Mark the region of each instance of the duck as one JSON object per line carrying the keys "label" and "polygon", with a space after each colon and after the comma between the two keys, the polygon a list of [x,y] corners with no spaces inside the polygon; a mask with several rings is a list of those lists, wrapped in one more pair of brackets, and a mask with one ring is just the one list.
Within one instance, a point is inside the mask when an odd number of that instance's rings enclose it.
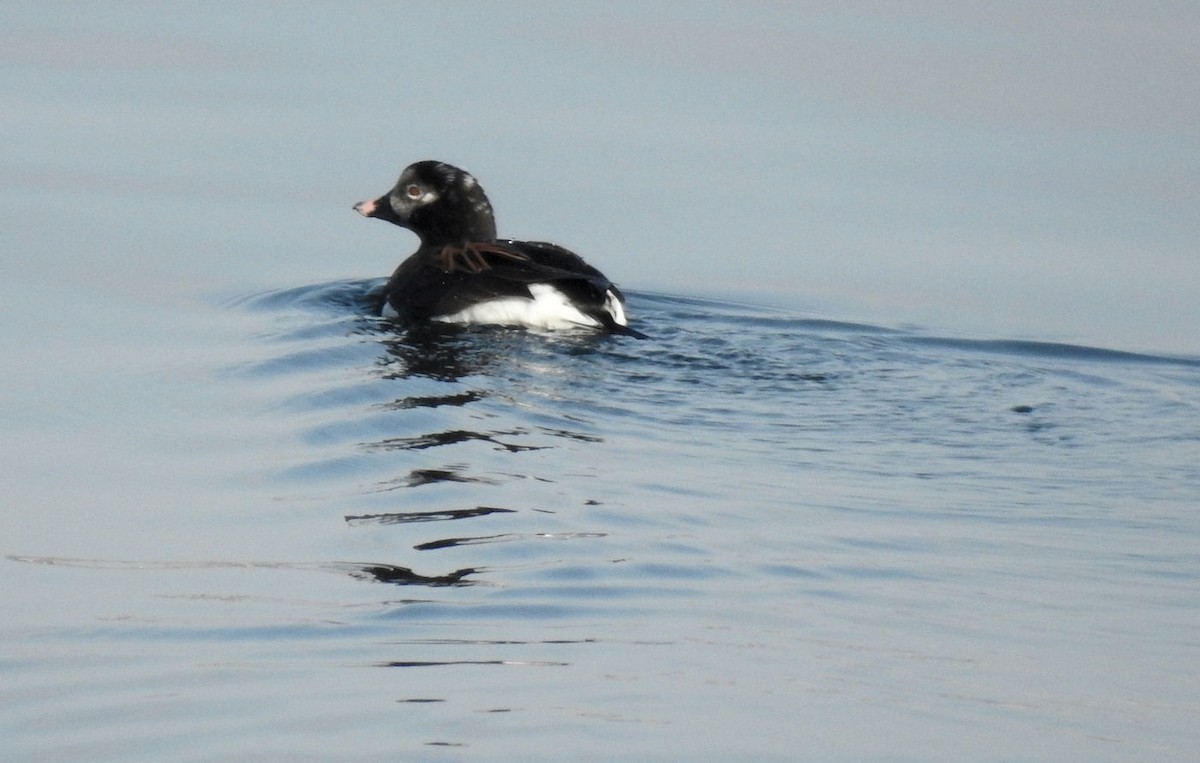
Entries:
{"label": "duck", "polygon": [[469,172],[442,161],[424,160],[407,166],[390,191],[378,198],[359,202],[352,208],[365,217],[383,220],[414,232],[420,241],[416,251],[400,263],[384,287],[381,317],[405,323],[427,322],[513,326],[545,330],[581,328],[642,338],[646,335],[630,327],[623,294],[612,281],[574,252],[552,243],[497,238],[493,207],[479,182]]}

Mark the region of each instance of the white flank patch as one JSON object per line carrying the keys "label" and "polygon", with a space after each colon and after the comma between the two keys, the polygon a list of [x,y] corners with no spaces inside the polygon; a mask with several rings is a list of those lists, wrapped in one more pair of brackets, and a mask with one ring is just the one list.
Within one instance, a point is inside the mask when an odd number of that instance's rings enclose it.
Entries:
{"label": "white flank patch", "polygon": [[[453,314],[435,317],[434,320],[451,323],[474,323],[512,326],[516,325],[549,330],[582,327],[600,327],[597,321],[585,315],[572,305],[563,293],[549,284],[533,283],[528,287],[532,295],[532,299],[514,297],[491,300],[477,304]],[[623,310],[619,316],[624,319]]]}
{"label": "white flank patch", "polygon": [[623,326],[627,326],[628,324],[623,305],[615,293],[611,290],[607,290],[604,308],[612,317],[614,322],[618,325]]}

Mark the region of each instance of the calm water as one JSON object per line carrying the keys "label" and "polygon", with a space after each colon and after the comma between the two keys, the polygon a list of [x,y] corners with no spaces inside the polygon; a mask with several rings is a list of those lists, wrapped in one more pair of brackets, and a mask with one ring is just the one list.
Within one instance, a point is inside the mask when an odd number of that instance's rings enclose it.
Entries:
{"label": "calm water", "polygon": [[630,305],[649,340],[484,329],[399,332],[360,312],[373,281],[354,281],[227,297],[174,314],[183,365],[166,363],[160,346],[145,365],[97,374],[93,396],[138,396],[142,413],[79,433],[62,457],[104,476],[24,475],[43,499],[10,505],[6,535],[3,688],[4,743],[12,760],[728,759],[737,756],[784,760],[1185,760],[1199,741],[1200,673],[1195,659],[1200,611],[1200,361],[1063,345],[943,338],[925,332],[815,319],[754,305],[634,292]]}

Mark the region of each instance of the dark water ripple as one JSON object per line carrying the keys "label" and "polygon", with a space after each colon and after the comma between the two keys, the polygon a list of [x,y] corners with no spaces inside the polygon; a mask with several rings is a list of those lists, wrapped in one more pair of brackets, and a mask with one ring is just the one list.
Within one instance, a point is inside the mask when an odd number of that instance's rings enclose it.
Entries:
{"label": "dark water ripple", "polygon": [[[878,326],[805,318],[755,305],[652,294],[631,294],[631,309],[650,340],[474,327],[399,328],[367,314],[380,281],[349,281],[243,297],[227,307],[246,324],[241,359],[211,370],[241,417],[229,425],[244,457],[225,479],[269,492],[261,515],[228,519],[262,548],[262,558],[233,560],[216,548],[209,559],[104,559],[19,555],[13,561],[91,576],[145,576],[147,585],[216,575],[179,593],[155,594],[137,615],[27,637],[91,646],[104,663],[65,663],[60,681],[82,674],[84,691],[130,717],[150,712],[144,700],[181,671],[196,687],[190,699],[162,710],[157,740],[130,758],[158,759],[184,717],[195,717],[263,759],[334,759],[350,748],[366,759],[420,758],[433,750],[467,750],[493,760],[543,758],[609,758],[637,748],[663,759],[745,756],[779,759],[828,727],[905,738],[912,750],[924,734],[972,738],[973,759],[996,759],[999,741],[1038,733],[1056,741],[1030,757],[1051,760],[1064,748],[1105,755],[1123,737],[1152,732],[1166,747],[1188,737],[1189,683],[1171,674],[1193,639],[1200,571],[1200,524],[1193,509],[1200,490],[1200,361],[1040,342],[949,338]],[[1114,689],[1099,666],[1110,652],[1139,655],[1147,679]],[[287,743],[249,729],[281,717],[297,736]],[[179,667],[179,646],[209,654],[202,667]],[[26,709],[50,733],[63,730],[52,710]],[[111,717],[78,718],[82,730],[112,727]],[[15,657],[9,670],[32,677],[34,661]],[[298,749],[330,740],[322,755]]]}
{"label": "dark water ripple", "polygon": [[[259,296],[244,306],[272,313],[299,311],[326,328],[324,337],[311,326],[281,331],[274,339],[289,346],[282,356],[249,365],[254,374],[322,374],[331,364],[364,374],[339,388],[303,392],[291,401],[311,413],[326,410],[335,418],[309,425],[299,435],[314,446],[338,446],[341,454],[285,473],[354,483],[346,489],[362,498],[400,488],[421,489],[449,483],[493,486],[489,493],[518,496],[529,503],[506,503],[505,516],[522,525],[529,516],[614,504],[611,494],[703,506],[744,497],[787,503],[779,494],[806,469],[832,467],[864,479],[951,480],[981,495],[1020,494],[1022,478],[1040,495],[1062,488],[1088,493],[1078,481],[1045,479],[1046,459],[1028,448],[1081,449],[1115,471],[1129,462],[1097,438],[1104,421],[1122,433],[1147,399],[1130,387],[1157,384],[1153,376],[1131,380],[1129,371],[1142,368],[1193,377],[1199,361],[1050,343],[939,338],[863,324],[797,318],[757,307],[690,298],[636,295],[635,306],[652,341],[642,343],[585,334],[542,334],[491,328],[430,327],[402,332],[361,314],[378,282],[349,282]],[[427,539],[412,548],[429,551],[543,536],[522,530]],[[420,512],[378,512],[376,517],[436,516],[459,520],[489,516],[469,507],[437,504],[423,492]],[[737,465],[738,491],[694,467],[715,457]],[[612,441],[631,442],[658,459],[654,466],[612,460]],[[1155,430],[1159,442],[1196,442],[1193,423],[1175,434]],[[928,517],[970,511],[978,520],[989,510],[936,506]],[[1187,472],[1185,465],[1160,460],[1145,467]],[[575,531],[544,537],[603,538],[607,534]],[[845,511],[887,511],[872,499]],[[675,517],[703,523],[705,508]],[[295,344],[325,344],[335,335],[342,342],[312,350]],[[1007,507],[996,520],[1022,521]],[[1194,415],[1195,402],[1174,401]],[[1136,479],[1126,487],[1135,494],[1144,490]],[[373,351],[369,374],[361,361]],[[664,446],[680,460],[663,459]],[[1007,454],[997,469],[997,448]]]}

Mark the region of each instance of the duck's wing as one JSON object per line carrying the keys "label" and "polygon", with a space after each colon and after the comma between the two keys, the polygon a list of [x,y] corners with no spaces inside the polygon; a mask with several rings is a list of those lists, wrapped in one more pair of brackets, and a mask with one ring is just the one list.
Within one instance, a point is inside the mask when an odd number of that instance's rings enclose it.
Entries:
{"label": "duck's wing", "polygon": [[537,284],[544,284],[562,293],[573,306],[611,332],[641,337],[645,336],[625,325],[623,294],[604,274],[570,250],[545,242],[500,240],[444,249],[439,256],[446,276],[455,281],[455,287],[449,290],[438,312],[452,313],[475,302],[509,297],[534,298]]}
{"label": "duck's wing", "polygon": [[437,253],[436,260],[438,266],[446,273],[479,273],[487,271],[499,271],[506,277],[522,280],[541,280],[554,277],[604,277],[600,271],[590,265],[580,256],[565,248],[551,243],[513,240],[499,240],[490,242],[468,242],[461,245],[446,245]]}

